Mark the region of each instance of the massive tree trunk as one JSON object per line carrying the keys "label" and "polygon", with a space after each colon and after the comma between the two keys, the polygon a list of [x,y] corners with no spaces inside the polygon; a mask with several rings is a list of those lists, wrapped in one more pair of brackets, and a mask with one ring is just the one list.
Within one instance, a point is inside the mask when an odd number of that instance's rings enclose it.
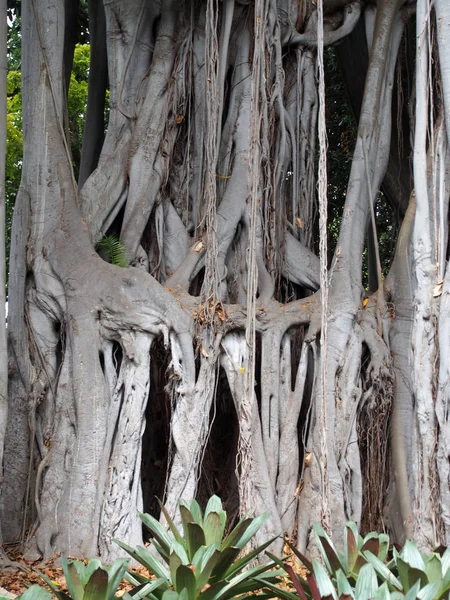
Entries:
{"label": "massive tree trunk", "polygon": [[[413,533],[424,548],[450,538],[448,423],[448,227],[449,43],[450,17],[446,2],[417,0],[417,52],[414,90],[397,72],[410,49],[403,33],[416,5],[400,0],[324,2],[323,41],[326,46],[356,34],[358,42],[342,44],[339,60],[351,64],[353,48],[366,43],[369,64],[356,60],[355,82],[364,80],[364,94],[355,91],[358,130],[337,245],[329,267],[313,253],[317,245],[315,148],[319,100],[316,72],[320,47],[317,3],[285,0],[128,1],[90,0],[92,64],[79,186],[75,180],[65,127],[68,29],[71,21],[63,0],[22,1],[24,155],[22,181],[15,208],[11,253],[9,340],[11,369],[9,417],[6,441],[3,517],[5,539],[33,542],[46,557],[57,551],[83,556],[99,554],[111,560],[118,552],[112,537],[135,545],[143,537],[137,513],[153,504],[149,494],[160,494],[173,514],[178,497],[189,498],[220,490],[230,508],[271,513],[262,536],[298,532],[298,546],[307,547],[313,520],[321,520],[338,538],[347,518],[373,528],[387,523],[398,540]],[[384,280],[377,251],[375,200],[382,186],[403,223],[389,275]],[[110,265],[97,251],[101,237],[118,234],[131,266]],[[370,227],[378,289],[369,296],[362,287],[363,256]],[[413,157],[411,177],[402,152],[410,132],[401,130],[401,98],[409,94]],[[215,417],[230,426],[225,459],[213,452]],[[104,139],[102,105],[108,78],[110,90],[109,121]],[[168,437],[161,449],[160,417]],[[234,412],[235,430],[224,417]],[[328,279],[327,294],[316,291]],[[406,212],[406,196],[415,186]]]}

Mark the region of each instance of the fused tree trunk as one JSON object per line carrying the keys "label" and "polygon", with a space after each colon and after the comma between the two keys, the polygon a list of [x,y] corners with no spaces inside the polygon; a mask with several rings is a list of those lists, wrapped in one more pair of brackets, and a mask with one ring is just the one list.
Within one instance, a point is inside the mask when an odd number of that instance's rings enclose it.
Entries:
{"label": "fused tree trunk", "polygon": [[[69,14],[64,0],[22,1],[24,159],[21,186],[16,202],[11,246],[8,336],[11,368],[2,516],[7,541],[35,542],[39,552],[113,558],[118,552],[113,537],[137,544],[143,538],[138,513],[152,504],[143,488],[161,496],[172,515],[179,497],[189,498],[220,490],[232,508],[271,513],[261,536],[298,532],[298,546],[307,547],[313,521],[320,520],[338,538],[348,518],[373,528],[386,521],[397,539],[413,534],[425,548],[449,537],[448,440],[448,198],[449,15],[444,0],[431,13],[427,1],[418,0],[415,90],[405,89],[396,70],[404,59],[404,28],[416,5],[402,0],[301,2],[283,0],[179,2],[90,1],[91,73],[79,182],[75,181],[65,126]],[[325,47],[348,37],[356,27],[357,42],[367,44],[368,65],[358,61],[357,81],[364,79],[364,92],[351,90],[359,108],[357,136],[336,249],[329,265],[317,258],[315,141],[322,95],[316,84],[322,33]],[[403,222],[389,273],[384,279],[378,253],[376,198],[381,186]],[[407,143],[393,112],[407,93],[414,97],[412,178],[401,153]],[[235,416],[227,440],[229,456],[212,466],[215,421],[228,411]],[[129,267],[119,266],[98,251],[99,240],[116,234],[129,259]],[[364,291],[362,255],[369,244],[374,258],[374,293]],[[159,418],[168,432],[163,451],[157,448]],[[103,131],[103,101],[109,84],[109,122]],[[341,48],[342,61],[352,44]],[[235,482],[239,498],[230,493]],[[394,175],[401,163],[400,182]],[[406,197],[414,185],[408,209]]]}
{"label": "fused tree trunk", "polygon": [[[1,0],[0,5],[0,505],[1,503],[1,492],[3,477],[3,457],[8,409],[8,362],[5,308],[6,310],[6,276],[5,203],[5,171],[6,149],[7,113],[7,22],[6,17],[7,5],[6,0]],[[0,545],[2,542],[2,530],[0,524]]]}

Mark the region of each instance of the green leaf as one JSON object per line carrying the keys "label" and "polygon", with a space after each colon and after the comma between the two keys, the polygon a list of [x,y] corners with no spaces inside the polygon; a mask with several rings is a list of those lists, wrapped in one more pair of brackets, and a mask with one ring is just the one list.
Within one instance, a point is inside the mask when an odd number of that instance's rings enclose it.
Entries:
{"label": "green leaf", "polygon": [[[260,589],[260,585],[254,586],[254,582],[250,581],[273,567],[273,563],[268,563],[265,565],[259,565],[242,572],[236,576],[214,596],[215,600],[233,598],[247,591],[251,591],[247,587],[250,582],[251,584],[250,589]],[[280,572],[271,573],[274,577],[278,574],[281,574],[281,570]]]}
{"label": "green leaf", "polygon": [[374,596],[373,595],[373,600],[391,600],[391,595],[389,589],[389,588],[386,582],[384,582],[377,590]]}
{"label": "green leaf", "polygon": [[[20,597],[20,599],[29,600],[52,600],[52,594],[46,589],[42,588],[38,585],[33,585],[27,589]],[[1,596],[1,598],[8,598],[5,596]]]}
{"label": "green leaf", "polygon": [[[265,580],[258,577],[253,578],[260,583],[262,587],[266,587],[276,593],[272,597],[277,597],[286,600],[298,600],[298,596],[292,592],[285,589],[277,586],[270,582],[265,581]],[[301,596],[302,600],[306,600],[306,594],[305,597]]]}
{"label": "green leaf", "polygon": [[[230,577],[234,575],[244,568],[248,564],[260,554],[278,538],[276,536],[257,547],[252,550],[239,559],[232,563],[232,564],[226,573],[226,577]],[[273,559],[272,555],[267,553],[268,556]]]}
{"label": "green leaf", "polygon": [[200,547],[206,545],[205,535],[203,530],[201,526],[196,523],[191,522],[187,524],[187,536],[186,534],[187,542],[187,554],[190,562],[192,562],[192,558]]}
{"label": "green leaf", "polygon": [[176,591],[180,594],[184,588],[187,590],[189,600],[195,600],[196,596],[196,582],[195,575],[189,567],[184,565],[180,565],[176,572],[176,579],[174,583]]}
{"label": "green leaf", "polygon": [[442,572],[442,567],[441,558],[437,553],[432,553],[428,558],[425,565],[425,571],[429,582],[431,583],[438,580],[441,581],[443,573]]}
{"label": "green leaf", "polygon": [[165,585],[166,583],[165,579],[160,578],[140,585],[133,590],[132,591],[130,597],[138,600],[144,598],[150,597],[157,598],[151,593],[156,590],[157,590]]}
{"label": "green leaf", "polygon": [[354,522],[347,522],[345,527],[344,534],[344,549],[346,557],[347,565],[347,572],[352,571],[355,563],[358,556],[358,533],[356,525]]}
{"label": "green leaf", "polygon": [[[400,594],[400,600],[416,600],[417,594],[420,588],[420,582],[417,582],[404,596]],[[391,600],[393,600],[393,596],[394,594],[392,592],[391,596]]]}
{"label": "green leaf", "polygon": [[402,584],[389,569],[385,564],[381,562],[378,558],[369,551],[365,551],[364,555],[367,560],[373,567],[383,580],[387,582],[390,588],[393,586],[399,591],[403,591]]}
{"label": "green leaf", "polygon": [[300,551],[287,540],[285,540],[290,549],[292,550],[297,557],[307,569],[311,572],[313,571],[312,563],[307,558],[307,557],[303,555]]}
{"label": "green leaf", "polygon": [[73,600],[82,600],[84,593],[84,587],[87,581],[85,578],[85,566],[81,563],[75,563],[67,560],[65,556],[61,556],[62,566],[68,590]]}
{"label": "green leaf", "polygon": [[379,534],[379,546],[378,557],[383,563],[386,561],[388,554],[389,550],[389,546],[390,540],[389,535],[382,533],[384,534]]}
{"label": "green leaf", "polygon": [[205,542],[207,546],[213,543],[217,542],[221,543],[224,532],[223,522],[220,516],[217,512],[209,512],[206,516],[204,520],[204,530]]}
{"label": "green leaf", "polygon": [[108,584],[108,573],[103,569],[99,567],[91,576],[86,586],[84,591],[83,600],[108,600],[107,592]]}
{"label": "green leaf", "polygon": [[[218,552],[220,545],[216,543],[212,544],[206,548],[205,548],[200,567],[202,571],[203,570],[214,555]],[[215,556],[219,557],[220,553]]]}
{"label": "green leaf", "polygon": [[179,502],[179,508],[182,521],[184,537],[180,543],[184,545],[188,534],[188,523],[195,523],[196,521],[193,515],[190,510],[181,499]]}
{"label": "green leaf", "polygon": [[181,560],[181,559],[176,552],[172,552],[170,556],[170,560],[169,565],[172,584],[175,585],[176,577],[176,573],[179,567],[183,564]]}
{"label": "green leaf", "polygon": [[340,568],[336,573],[336,580],[339,599],[342,596],[346,596],[354,598],[353,590],[348,580],[343,571]]}
{"label": "green leaf", "polygon": [[164,566],[160,563],[142,546],[137,546],[135,549],[122,542],[119,540],[114,540],[117,544],[129,554],[133,558],[147,569],[158,578],[163,578],[167,580],[167,583],[170,579],[170,575]]}
{"label": "green leaf", "polygon": [[178,593],[172,590],[168,590],[166,591],[165,591],[162,597],[162,600],[178,600]]}
{"label": "green leaf", "polygon": [[62,592],[59,591],[59,587],[54,584],[48,577],[39,571],[40,570],[35,569],[35,572],[39,574],[39,575],[45,582],[50,588],[57,597],[60,600],[64,600],[68,599],[71,600],[70,596],[67,595]]}
{"label": "green leaf", "polygon": [[202,568],[203,558],[207,549],[205,546],[201,546],[196,552],[193,557],[191,561],[191,563],[194,567],[195,569],[195,573],[200,573]]}
{"label": "green leaf", "polygon": [[428,580],[425,572],[421,570],[412,567],[407,563],[399,556],[396,561],[399,577],[403,587],[404,591],[407,592],[419,581],[421,586],[427,584]]}
{"label": "green leaf", "polygon": [[421,554],[414,543],[408,540],[406,540],[404,545],[400,553],[402,560],[414,568],[425,572],[425,565]]}
{"label": "green leaf", "polygon": [[424,587],[417,593],[417,597],[421,600],[433,600],[436,596],[439,590],[440,586],[440,582],[436,581],[428,584]]}
{"label": "green leaf", "polygon": [[220,555],[213,569],[210,577],[216,579],[214,580],[222,579],[227,573],[240,553],[240,548],[234,547],[228,547],[220,551],[219,549]]}
{"label": "green leaf", "polygon": [[237,546],[238,542],[247,530],[251,524],[253,520],[252,518],[246,518],[241,520],[240,520],[233,530],[229,533],[222,543],[221,549],[231,546]]}
{"label": "green leaf", "polygon": [[169,555],[171,545],[172,541],[166,530],[164,528],[159,521],[152,516],[148,514],[139,514],[139,517],[151,534],[158,542],[166,553]]}
{"label": "green leaf", "polygon": [[444,576],[450,569],[450,548],[447,548],[441,558],[442,568],[442,572]]}
{"label": "green leaf", "polygon": [[129,559],[124,558],[116,560],[108,569],[108,583],[107,596],[108,598],[113,597],[119,586],[124,577],[129,561]]}
{"label": "green leaf", "polygon": [[183,540],[182,536],[180,532],[176,526],[173,520],[170,516],[167,510],[163,504],[159,499],[157,499],[160,506],[162,512],[168,524],[171,531],[175,538],[179,543],[183,544]]}
{"label": "green leaf", "polygon": [[79,561],[75,561],[75,564],[79,564],[83,565],[84,570],[78,573],[84,578],[83,585],[86,586],[92,574],[99,568],[103,568],[100,559],[94,558],[89,560],[87,565],[84,565]]}
{"label": "green leaf", "polygon": [[181,560],[182,564],[186,565],[190,564],[190,560],[185,548],[184,545],[181,544],[174,540],[173,540],[171,545],[170,552],[170,553],[174,552],[178,555]]}
{"label": "green leaf", "polygon": [[107,261],[108,262],[117,266],[124,267],[129,267],[129,260],[127,254],[126,248],[119,238],[114,234],[104,236],[97,244],[97,249],[102,251]]}
{"label": "green leaf", "polygon": [[209,513],[213,512],[218,513],[223,512],[223,508],[221,500],[217,495],[212,495],[214,496],[211,496],[207,504],[204,515],[205,519],[207,517]]}
{"label": "green leaf", "polygon": [[346,568],[342,565],[332,541],[321,526],[316,522],[313,527],[318,548],[321,553],[324,562],[330,574],[335,574],[338,569],[344,570]]}
{"label": "green leaf", "polygon": [[322,597],[326,597],[330,596],[336,600],[337,600],[337,594],[328,574],[322,564],[317,561],[318,560],[313,560],[313,570],[319,591]]}
{"label": "green leaf", "polygon": [[372,599],[376,592],[378,587],[378,582],[376,574],[374,567],[370,564],[366,564],[361,567],[357,580],[355,588],[355,597],[359,600],[368,600]]}
{"label": "green leaf", "polygon": [[259,530],[263,524],[270,516],[268,512],[266,512],[254,518],[243,534],[239,541],[234,545],[242,550],[248,542]]}

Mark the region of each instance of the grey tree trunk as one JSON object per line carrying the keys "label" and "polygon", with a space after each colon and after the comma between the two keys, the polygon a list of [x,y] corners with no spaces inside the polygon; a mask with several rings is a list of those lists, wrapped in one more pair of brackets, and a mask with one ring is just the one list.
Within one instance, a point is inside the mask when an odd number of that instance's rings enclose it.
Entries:
{"label": "grey tree trunk", "polygon": [[[5,173],[7,118],[7,5],[6,0],[1,0],[0,5],[0,505],[2,500],[3,466],[3,456],[8,410],[8,360],[6,326],[6,271],[5,208]],[[0,523],[0,545],[2,542],[2,529]]]}
{"label": "grey tree trunk", "polygon": [[[328,309],[323,315],[317,249],[315,144],[318,116],[316,3],[285,0],[152,2],[112,0],[90,3],[92,42],[90,94],[79,184],[74,179],[64,124],[68,16],[64,0],[22,1],[24,161],[21,186],[16,202],[11,249],[9,341],[11,369],[2,517],[5,539],[33,543],[46,557],[57,551],[83,556],[98,554],[111,561],[118,552],[113,537],[135,545],[143,539],[137,512],[154,509],[153,495],[161,495],[172,514],[178,499],[220,493],[231,513],[247,510],[271,512],[261,536],[298,532],[299,547],[309,546],[312,521],[321,520],[338,541],[347,518],[373,528],[387,522],[397,540],[413,534],[425,548],[449,537],[448,478],[448,230],[448,9],[442,0],[428,19],[427,1],[418,0],[415,90],[409,89],[398,71],[404,60],[404,28],[414,6],[409,2],[324,1],[324,44],[329,45],[344,39],[339,60],[352,64],[352,48],[367,45],[368,64],[356,60],[355,83],[364,80],[364,92],[351,90],[359,106],[358,130],[336,249],[328,271]],[[395,256],[386,279],[380,271],[375,204],[381,185],[403,222]],[[131,266],[112,265],[96,251],[100,238],[118,234]],[[413,141],[412,178],[401,151],[410,133],[392,111],[408,93]],[[377,267],[370,275],[374,293],[363,290],[363,259],[369,226],[374,234],[369,244]],[[111,109],[105,136],[101,125],[106,59]],[[326,352],[320,342],[322,323],[327,322]],[[441,83],[429,68],[439,62]],[[436,26],[437,50],[430,44]],[[406,211],[406,196],[415,187]]]}

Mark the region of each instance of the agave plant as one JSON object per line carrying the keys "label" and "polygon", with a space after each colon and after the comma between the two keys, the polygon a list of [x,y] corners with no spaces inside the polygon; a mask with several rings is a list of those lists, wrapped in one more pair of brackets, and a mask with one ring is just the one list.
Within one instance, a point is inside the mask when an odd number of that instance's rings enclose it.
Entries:
{"label": "agave plant", "polygon": [[[349,522],[345,526],[343,552],[337,551],[329,537],[319,524],[314,526],[315,543],[320,553],[321,562],[314,560],[310,561],[294,547],[289,546],[309,571],[306,581],[299,578],[290,565],[284,565],[297,594],[282,589],[278,590],[279,597],[288,600],[308,599],[319,600],[323,598],[366,600],[395,600],[404,599],[437,600],[449,597],[450,585],[450,549],[446,550],[442,556],[435,552],[428,556],[419,551],[413,542],[407,541],[400,553],[393,547],[391,560],[387,563],[389,548],[389,537],[385,534],[369,533],[364,539],[359,535],[355,523]],[[283,562],[270,555],[274,561],[282,566]]]}
{"label": "agave plant", "polygon": [[132,548],[120,541],[115,540],[127,553],[151,572],[157,578],[151,581],[140,575],[129,573],[127,579],[137,587],[123,598],[147,598],[154,600],[226,600],[239,596],[243,599],[260,591],[258,598],[270,598],[276,595],[268,586],[274,587],[283,570],[271,570],[275,565],[274,560],[262,565],[250,566],[257,556],[271,544],[275,538],[242,555],[243,549],[261,527],[268,514],[253,518],[243,518],[229,534],[225,536],[226,514],[218,497],[212,496],[203,514],[197,502],[193,500],[189,503],[183,500],[178,503],[183,529],[181,533],[162,504],[161,509],[169,527],[169,532],[153,517],[145,513],[139,516],[150,533],[153,546],[162,559],[162,564],[144,547]]}
{"label": "agave plant", "polygon": [[[68,590],[70,595],[60,591],[58,587],[45,575],[39,572],[40,576],[52,590],[55,596],[60,600],[109,600],[115,597],[115,594],[127,571],[128,559],[120,559],[116,561],[110,566],[102,566],[101,561],[96,558],[89,560],[86,566],[82,561],[69,561],[63,555],[62,560],[62,566]],[[30,595],[29,600],[37,599],[35,600],[45,600],[46,597]]]}

